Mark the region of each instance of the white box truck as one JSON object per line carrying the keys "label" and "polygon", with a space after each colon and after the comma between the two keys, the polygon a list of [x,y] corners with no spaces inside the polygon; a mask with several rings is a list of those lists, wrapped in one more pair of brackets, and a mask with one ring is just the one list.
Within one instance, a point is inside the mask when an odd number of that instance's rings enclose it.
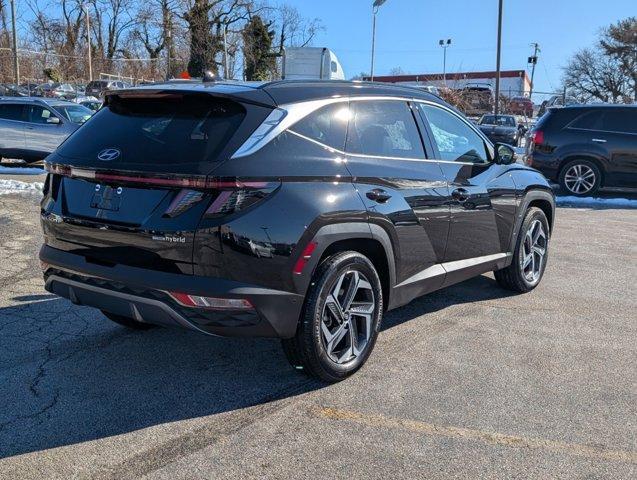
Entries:
{"label": "white box truck", "polygon": [[285,49],[282,62],[282,78],[287,80],[300,79],[329,79],[344,80],[345,76],[342,67],[335,54],[327,48],[321,47],[301,47],[295,48],[291,47]]}

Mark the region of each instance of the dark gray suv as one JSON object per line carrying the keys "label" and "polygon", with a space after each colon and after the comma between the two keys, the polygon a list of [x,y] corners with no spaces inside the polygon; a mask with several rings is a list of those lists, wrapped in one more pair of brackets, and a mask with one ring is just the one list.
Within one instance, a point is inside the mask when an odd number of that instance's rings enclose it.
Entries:
{"label": "dark gray suv", "polygon": [[32,98],[6,98],[0,97],[0,158],[14,158],[23,159],[28,163],[44,159],[50,153],[93,114],[91,110],[81,105],[67,101],[52,99]]}

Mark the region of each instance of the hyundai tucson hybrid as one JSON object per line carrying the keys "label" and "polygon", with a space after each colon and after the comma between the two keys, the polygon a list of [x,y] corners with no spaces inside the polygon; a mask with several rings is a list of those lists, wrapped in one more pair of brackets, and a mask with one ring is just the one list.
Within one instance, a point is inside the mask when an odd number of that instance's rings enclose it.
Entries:
{"label": "hyundai tucson hybrid", "polygon": [[527,149],[527,164],[543,172],[548,178],[560,183],[563,191],[572,196],[586,196],[593,195],[601,189],[612,190],[628,190],[637,189],[637,105],[582,105],[550,109],[538,122],[533,131]]}
{"label": "hyundai tucson hybrid", "polygon": [[501,286],[522,293],[537,287],[545,270],[554,215],[554,196],[542,174],[516,162],[511,146],[491,144],[477,128],[437,97],[418,89],[371,83],[284,81],[259,84],[224,83],[158,84],[106,93],[104,106],[46,160],[47,176],[41,208],[44,243],[40,255],[47,290],[79,304],[98,308],[113,322],[143,330],[155,324],[179,326],[212,335],[278,337],[291,364],[326,381],[339,381],[355,371],[370,357],[385,313],[422,295],[492,270]]}

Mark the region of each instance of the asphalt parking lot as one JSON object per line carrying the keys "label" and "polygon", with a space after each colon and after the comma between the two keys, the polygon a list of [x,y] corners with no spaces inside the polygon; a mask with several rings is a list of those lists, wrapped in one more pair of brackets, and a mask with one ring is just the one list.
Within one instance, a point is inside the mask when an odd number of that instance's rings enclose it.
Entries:
{"label": "asphalt parking lot", "polygon": [[[170,328],[133,333],[113,324],[91,309],[75,306],[44,291],[36,255],[40,244],[37,195],[32,193],[0,194],[0,479],[61,478],[238,479],[253,478],[527,478],[628,479],[637,477],[637,298],[634,287],[637,276],[637,208],[559,208],[546,275],[538,289],[522,297],[499,289],[489,274],[420,299],[387,315],[377,346],[368,364],[355,377],[329,387],[308,379],[289,367],[276,340],[211,338]],[[21,181],[41,181],[40,177],[26,176]]]}

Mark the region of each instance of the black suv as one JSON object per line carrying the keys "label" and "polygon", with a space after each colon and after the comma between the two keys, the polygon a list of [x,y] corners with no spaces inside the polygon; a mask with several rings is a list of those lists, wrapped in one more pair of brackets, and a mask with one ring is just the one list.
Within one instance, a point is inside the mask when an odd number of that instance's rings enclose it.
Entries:
{"label": "black suv", "polygon": [[610,190],[637,189],[637,105],[583,105],[549,109],[538,122],[531,135],[532,142],[528,145],[526,163],[542,172],[549,178],[559,183],[564,191],[571,195],[580,196],[592,195],[602,188]]}
{"label": "black suv", "polygon": [[175,325],[214,335],[280,337],[290,363],[326,381],[338,381],[358,369],[370,355],[380,328],[383,311],[404,305],[418,296],[492,270],[502,286],[522,293],[533,289],[543,276],[554,215],[554,195],[541,173],[515,162],[512,147],[492,145],[477,128],[437,97],[417,89],[369,83],[286,81],[261,84],[221,83],[161,84],[107,93],[104,107],[46,160],[48,172],[40,214],[45,241],[40,254],[47,290],[79,304],[97,307],[111,320],[132,328],[147,328],[152,324]]}

